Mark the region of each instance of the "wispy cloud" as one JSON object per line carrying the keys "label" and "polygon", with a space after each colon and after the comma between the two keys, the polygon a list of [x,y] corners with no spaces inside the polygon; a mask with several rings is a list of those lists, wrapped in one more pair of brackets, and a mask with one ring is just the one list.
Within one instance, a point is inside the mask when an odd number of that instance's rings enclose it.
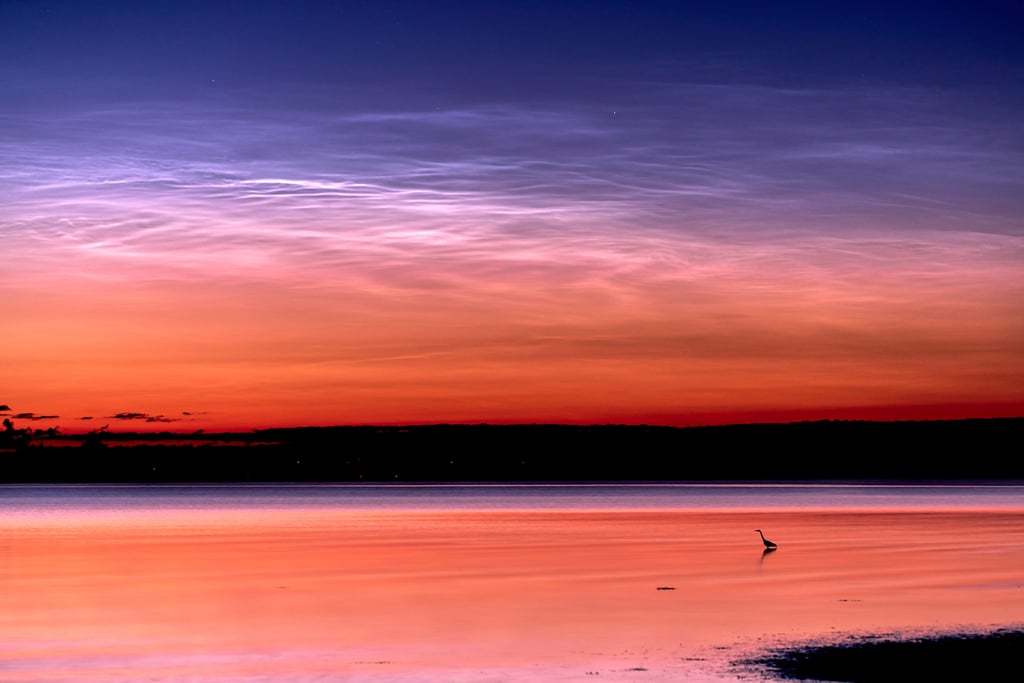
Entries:
{"label": "wispy cloud", "polygon": [[27,252],[66,248],[101,257],[209,268],[302,267],[360,270],[391,263],[400,268],[426,260],[456,258],[470,263],[543,264],[553,253],[565,264],[566,251],[621,264],[630,259],[629,245],[774,241],[781,232],[839,237],[926,229],[1020,235],[1023,124],[980,103],[963,105],[934,90],[794,90],[749,86],[657,84],[621,92],[622,102],[547,108],[516,105],[447,111],[349,111],[324,105],[300,111],[157,104],[19,118],[8,114],[2,149],[5,213],[0,232],[9,245]]}
{"label": "wispy cloud", "polygon": [[156,415],[140,412],[120,412],[106,417],[113,419],[125,421],[142,421],[152,423],[168,423],[176,421],[174,418],[169,418],[163,415]]}
{"label": "wispy cloud", "polygon": [[30,412],[10,413],[2,407],[0,407],[0,415],[19,420],[40,421],[60,419],[58,415],[47,415]]}

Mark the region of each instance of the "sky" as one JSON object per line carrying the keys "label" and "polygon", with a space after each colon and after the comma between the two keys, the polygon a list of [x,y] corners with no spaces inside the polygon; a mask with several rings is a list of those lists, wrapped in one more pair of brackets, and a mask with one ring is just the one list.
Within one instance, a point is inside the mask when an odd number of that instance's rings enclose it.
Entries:
{"label": "sky", "polygon": [[1024,40],[1024,9],[1019,2],[423,2],[132,2],[0,0],[0,414],[31,428],[185,431],[335,424],[510,423],[546,422],[685,425],[818,419],[933,419],[1024,415]]}

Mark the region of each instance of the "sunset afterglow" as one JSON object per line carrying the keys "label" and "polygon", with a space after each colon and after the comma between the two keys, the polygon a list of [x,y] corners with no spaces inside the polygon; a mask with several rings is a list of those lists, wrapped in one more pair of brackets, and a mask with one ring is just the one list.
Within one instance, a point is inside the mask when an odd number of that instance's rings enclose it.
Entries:
{"label": "sunset afterglow", "polygon": [[660,3],[512,4],[507,8],[311,2],[204,5],[16,2],[0,4],[0,216],[3,361],[0,403],[18,424],[77,432],[102,427],[138,430],[240,429],[319,424],[505,423],[532,422],[692,424],[837,418],[907,419],[1024,415],[1024,128],[1021,123],[1019,16],[997,2],[967,17],[949,11],[846,15],[814,5],[816,15],[743,4],[744,11],[664,9]]}

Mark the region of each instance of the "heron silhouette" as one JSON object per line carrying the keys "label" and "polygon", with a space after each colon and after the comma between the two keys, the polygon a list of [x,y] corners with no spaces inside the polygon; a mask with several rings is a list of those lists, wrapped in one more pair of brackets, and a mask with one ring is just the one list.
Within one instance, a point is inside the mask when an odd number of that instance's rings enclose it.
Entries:
{"label": "heron silhouette", "polygon": [[777,544],[765,538],[763,533],[761,529],[756,529],[755,532],[759,533],[764,544],[766,551],[772,551],[778,548]]}

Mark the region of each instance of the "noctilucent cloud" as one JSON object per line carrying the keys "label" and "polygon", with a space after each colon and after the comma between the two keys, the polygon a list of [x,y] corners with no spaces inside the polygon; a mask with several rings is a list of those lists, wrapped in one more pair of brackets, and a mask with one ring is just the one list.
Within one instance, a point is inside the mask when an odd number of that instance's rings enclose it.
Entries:
{"label": "noctilucent cloud", "polygon": [[815,3],[507,2],[48,2],[0,1],[0,283],[3,298],[0,403],[10,418],[73,433],[104,424],[133,429],[233,429],[311,424],[474,422],[534,422],[698,424],[833,418],[914,419],[1024,415],[1024,40],[1024,11],[1018,3]]}

